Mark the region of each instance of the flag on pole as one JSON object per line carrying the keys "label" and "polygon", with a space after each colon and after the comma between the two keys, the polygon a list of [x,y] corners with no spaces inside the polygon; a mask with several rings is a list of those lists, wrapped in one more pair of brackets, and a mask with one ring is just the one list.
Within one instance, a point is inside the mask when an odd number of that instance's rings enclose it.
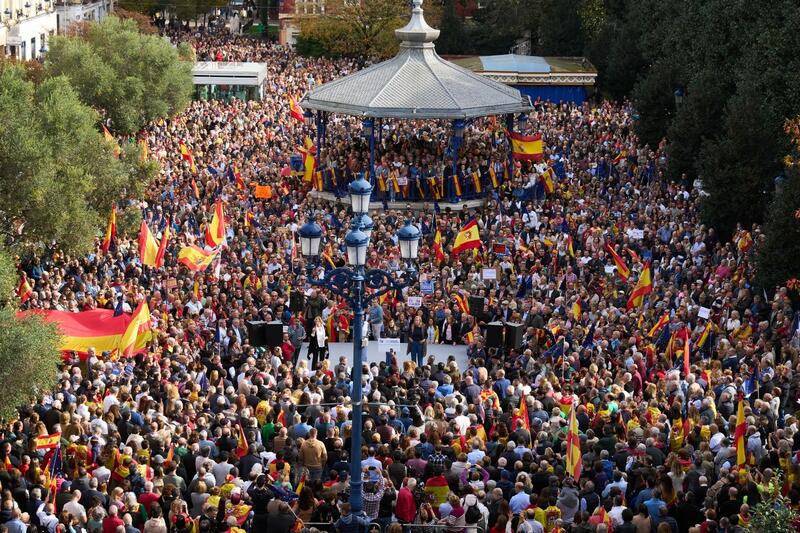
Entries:
{"label": "flag on pole", "polygon": [[194,197],[199,200],[200,198],[200,193],[196,182],[194,178],[192,178],[191,181],[191,186]]}
{"label": "flag on pole", "polygon": [[519,160],[529,160],[540,161],[543,157],[543,144],[541,136],[539,134],[528,136],[513,132],[507,132],[511,141],[513,158]]}
{"label": "flag on pole", "polygon": [[298,104],[293,96],[289,95],[290,109],[290,116],[299,122],[304,123],[305,119],[303,110]]}
{"label": "flag on pole", "polygon": [[442,242],[441,232],[437,229],[435,233],[433,243],[433,247],[435,258],[438,263],[441,263],[445,261],[446,257],[443,249]]}
{"label": "flag on pole", "polygon": [[469,304],[466,298],[462,295],[458,293],[453,294],[453,298],[456,302],[457,306],[462,314],[470,314],[470,309]]}
{"label": "flag on pole", "polygon": [[579,296],[575,301],[572,306],[572,314],[575,321],[579,321],[582,314],[582,304],[581,299]]}
{"label": "flag on pole", "polygon": [[746,463],[746,430],[747,430],[744,411],[744,402],[745,402],[743,394],[740,392],[738,395],[738,402],[734,441],[737,452],[737,465],[741,467]]}
{"label": "flag on pole", "polygon": [[684,331],[683,361],[684,378],[688,377],[690,370],[690,330],[685,326]]}
{"label": "flag on pole", "polygon": [[178,254],[178,262],[182,264],[194,272],[203,271],[209,266],[217,255],[217,251],[212,251],[208,252],[195,245],[191,245],[181,249]]}
{"label": "flag on pole", "polygon": [[235,452],[236,456],[241,459],[243,457],[249,452],[249,447],[246,436],[242,427],[240,423],[237,427],[238,427],[238,443]]}
{"label": "flag on pole", "polygon": [[172,463],[174,460],[174,443],[169,445],[171,446],[170,447],[168,452],[165,458],[165,463]]}
{"label": "flag on pole", "polygon": [[197,175],[197,168],[196,168],[192,152],[191,152],[184,142],[181,141],[179,144],[179,150],[181,155],[183,159],[189,162],[192,174]]}
{"label": "flag on pole", "polygon": [[225,225],[225,221],[223,205],[221,201],[217,199],[213,216],[211,222],[206,229],[205,237],[205,241],[208,246],[215,247],[225,244],[225,234],[226,230]]}
{"label": "flag on pole", "polygon": [[110,132],[104,124],[102,127],[104,139],[111,145],[113,154],[115,157],[119,158],[121,154],[121,150],[119,145],[114,137]]}
{"label": "flag on pole", "polygon": [[606,249],[612,257],[617,268],[617,273],[621,279],[626,283],[630,275],[630,271],[623,259],[614,249],[613,245],[610,243],[606,243]]}
{"label": "flag on pole", "polygon": [[711,320],[707,321],[703,330],[699,338],[696,343],[696,346],[698,349],[703,348],[709,338],[712,327]]}
{"label": "flag on pole", "polygon": [[462,252],[473,249],[477,249],[481,247],[480,237],[476,219],[472,219],[465,224],[455,238],[452,252],[452,256],[456,256]]}
{"label": "flag on pole", "polygon": [[116,221],[116,204],[112,204],[111,212],[105,235],[103,241],[101,242],[100,249],[105,253],[106,253],[115,246],[116,236],[117,236]]}
{"label": "flag on pole", "polygon": [[20,300],[20,304],[24,304],[30,299],[33,294],[33,289],[28,281],[26,273],[22,271],[21,275],[20,280],[16,289],[16,294]]}
{"label": "flag on pole", "polygon": [[48,449],[52,449],[57,447],[60,443],[61,437],[61,433],[57,432],[49,435],[39,436],[35,438],[35,450]]}
{"label": "flag on pole", "polygon": [[553,176],[554,172],[553,172],[552,168],[547,168],[541,176],[540,178],[545,188],[545,191],[549,194],[554,193],[555,189],[553,180]]}
{"label": "flag on pole", "polygon": [[668,310],[660,317],[658,321],[650,330],[647,334],[647,338],[653,338],[665,325],[669,324],[670,318],[670,314]]}
{"label": "flag on pole", "polygon": [[571,235],[568,235],[566,239],[566,245],[567,251],[572,258],[575,258],[575,254],[573,244],[573,240]]}
{"label": "flag on pole", "polygon": [[305,470],[300,479],[296,488],[296,494],[299,495],[305,486],[306,476]]}
{"label": "flag on pole", "polygon": [[626,308],[629,311],[634,308],[642,307],[646,295],[652,293],[653,287],[651,271],[649,262],[646,262],[635,287],[628,300]]}
{"label": "flag on pole", "polygon": [[155,268],[161,268],[164,264],[164,259],[167,245],[171,235],[171,218],[167,218],[167,222],[160,241],[156,255],[155,264]]}
{"label": "flag on pole", "polygon": [[142,350],[151,337],[151,317],[147,303],[144,299],[138,306],[134,312],[130,323],[127,327],[120,343],[122,356],[129,357]]}
{"label": "flag on pole", "polygon": [[520,397],[519,412],[519,418],[522,425],[526,430],[530,431],[530,421],[526,399],[524,394]]}
{"label": "flag on pole", "polygon": [[577,406],[573,404],[570,411],[566,441],[567,446],[566,457],[566,469],[568,474],[572,476],[576,482],[581,476],[582,458],[580,444],[580,438],[576,416]]}
{"label": "flag on pole", "polygon": [[159,246],[156,240],[145,221],[143,220],[140,226],[140,232],[138,244],[139,246],[139,254],[142,265],[145,266],[156,267],[159,250]]}

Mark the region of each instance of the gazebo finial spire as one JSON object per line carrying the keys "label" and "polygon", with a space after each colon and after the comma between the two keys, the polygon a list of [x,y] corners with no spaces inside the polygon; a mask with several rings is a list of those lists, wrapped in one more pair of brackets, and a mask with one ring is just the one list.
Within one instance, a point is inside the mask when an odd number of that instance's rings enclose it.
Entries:
{"label": "gazebo finial spire", "polygon": [[396,37],[401,41],[401,46],[410,48],[415,47],[433,47],[432,43],[438,38],[440,31],[429,26],[426,22],[424,18],[422,6],[423,0],[412,0],[413,7],[411,17],[408,23],[402,28],[395,30]]}

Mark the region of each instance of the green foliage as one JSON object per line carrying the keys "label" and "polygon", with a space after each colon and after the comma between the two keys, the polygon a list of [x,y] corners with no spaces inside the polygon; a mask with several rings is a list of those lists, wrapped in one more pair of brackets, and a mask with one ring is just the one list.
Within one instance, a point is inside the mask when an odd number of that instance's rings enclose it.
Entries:
{"label": "green foliage", "polygon": [[0,388],[3,392],[0,402],[0,419],[12,419],[18,406],[25,404],[49,390],[56,382],[57,370],[62,356],[58,350],[60,336],[56,325],[44,322],[39,316],[33,314],[20,318],[16,318],[16,311],[11,305],[0,309]]}
{"label": "green foliage", "polygon": [[13,292],[18,281],[18,276],[14,262],[5,250],[0,250],[0,389],[3,393],[0,397],[0,420],[9,420],[15,415],[17,407],[40,395],[56,384],[57,367],[61,360],[61,356],[58,350],[60,334],[54,324],[44,322],[40,317],[33,315],[22,318],[16,316],[16,305],[18,301]]}
{"label": "green foliage", "polygon": [[796,531],[798,514],[791,506],[789,499],[782,496],[780,492],[783,477],[782,472],[778,471],[776,476],[770,484],[770,491],[763,494],[762,501],[751,509],[751,519],[746,529],[754,533],[792,533]]}
{"label": "green foliage", "polygon": [[465,34],[464,21],[458,14],[455,8],[455,4],[456,0],[445,0],[443,10],[440,31],[440,36],[436,44],[438,53],[445,54],[459,53],[462,49],[465,38]]}
{"label": "green foliage", "polygon": [[133,205],[126,208],[118,214],[117,221],[117,231],[122,236],[126,236],[129,238],[137,238],[143,218],[141,209],[137,205]]}
{"label": "green foliage", "polygon": [[131,134],[139,130],[150,120],[180,112],[189,102],[192,91],[191,64],[179,60],[178,51],[160,37],[140,34],[132,20],[122,21],[114,17],[108,17],[99,23],[89,25],[84,36],[54,36],[46,60],[47,71],[52,76],[66,75],[84,103],[104,112],[111,119],[113,131]]}
{"label": "green foliage", "polygon": [[583,54],[584,42],[581,17],[579,13],[583,0],[541,0],[541,16],[538,34],[539,38],[537,53],[546,56],[579,56]]}
{"label": "green foliage", "polygon": [[[98,130],[98,113],[81,103],[75,91],[64,77],[49,78],[38,87],[26,80],[23,67],[13,66],[0,70],[0,133],[0,227],[6,228],[5,240],[13,248],[40,248],[43,244],[55,242],[66,251],[78,253],[90,250],[96,231],[106,216],[110,202],[124,191],[137,191],[155,174],[152,166],[138,161],[138,157],[126,151],[121,160],[114,157],[111,146],[104,141]],[[22,224],[22,232],[10,231],[15,221]]]}

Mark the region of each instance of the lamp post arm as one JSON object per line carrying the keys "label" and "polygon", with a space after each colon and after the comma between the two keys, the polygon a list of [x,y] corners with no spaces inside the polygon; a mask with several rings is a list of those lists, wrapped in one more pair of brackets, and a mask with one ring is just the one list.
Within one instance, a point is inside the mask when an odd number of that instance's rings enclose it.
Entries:
{"label": "lamp post arm", "polygon": [[410,285],[414,281],[410,280],[408,282],[396,280],[388,271],[380,269],[372,269],[365,272],[365,287],[372,291],[370,295],[365,295],[363,301],[366,309],[372,301],[391,291],[395,291],[402,290]]}

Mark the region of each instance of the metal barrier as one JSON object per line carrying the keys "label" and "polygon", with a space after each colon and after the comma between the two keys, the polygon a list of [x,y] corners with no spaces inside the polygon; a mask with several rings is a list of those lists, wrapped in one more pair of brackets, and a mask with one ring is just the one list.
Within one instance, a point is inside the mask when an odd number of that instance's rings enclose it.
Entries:
{"label": "metal barrier", "polygon": [[[475,525],[454,526],[450,527],[439,524],[400,524],[403,528],[404,532],[412,533],[416,530],[418,531],[422,529],[427,528],[437,532],[444,531],[454,530],[478,533],[485,533],[485,528]],[[303,522],[303,527],[315,527],[319,529],[333,529],[336,522]],[[373,521],[369,523],[366,529],[368,533],[372,532],[385,533],[383,526],[378,522]]]}

